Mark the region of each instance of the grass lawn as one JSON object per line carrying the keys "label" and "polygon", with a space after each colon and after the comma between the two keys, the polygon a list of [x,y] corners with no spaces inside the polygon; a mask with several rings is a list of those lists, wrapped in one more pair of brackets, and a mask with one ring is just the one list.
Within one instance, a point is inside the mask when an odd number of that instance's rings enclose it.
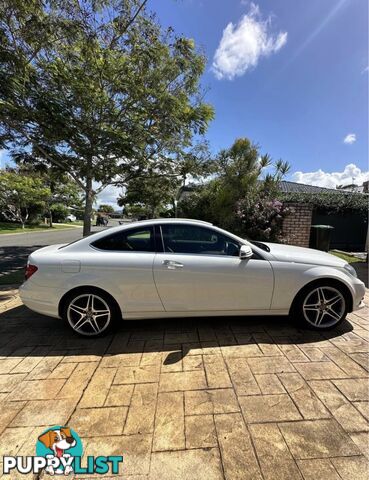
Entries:
{"label": "grass lawn", "polygon": [[71,226],[83,226],[84,224],[83,220],[77,220],[73,222],[72,221]]}
{"label": "grass lawn", "polygon": [[339,252],[331,251],[329,253],[338,257],[344,260],[348,263],[352,263],[363,262],[359,258],[349,255]]}
{"label": "grass lawn", "polygon": [[22,229],[21,225],[17,223],[5,222],[0,222],[0,234],[24,233],[28,232],[37,231],[43,231],[47,230],[52,231],[58,229],[62,229],[75,228],[71,225],[64,225],[53,224],[53,227],[51,228],[47,225],[43,224],[35,225],[26,225],[24,229]]}
{"label": "grass lawn", "polygon": [[22,268],[14,272],[0,276],[0,285],[9,285],[11,284],[16,285],[20,285],[24,280],[24,276],[25,272],[24,268]]}

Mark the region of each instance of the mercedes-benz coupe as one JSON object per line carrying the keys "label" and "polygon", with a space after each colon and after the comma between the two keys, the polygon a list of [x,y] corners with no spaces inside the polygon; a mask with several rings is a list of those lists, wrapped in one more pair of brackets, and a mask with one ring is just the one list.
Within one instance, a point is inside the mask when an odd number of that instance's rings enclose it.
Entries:
{"label": "mercedes-benz coupe", "polygon": [[311,249],[271,243],[249,241],[202,221],[179,219],[158,219],[138,222],[105,230],[66,245],[53,245],[37,250],[30,255],[26,269],[26,280],[20,288],[20,295],[24,304],[34,311],[53,317],[60,317],[67,321],[74,331],[85,336],[96,336],[108,331],[118,322],[126,319],[191,317],[206,316],[289,315],[307,326],[322,330],[336,326],[345,318],[346,314],[361,307],[365,291],[364,284],[357,278],[355,270],[343,260],[327,253]]}

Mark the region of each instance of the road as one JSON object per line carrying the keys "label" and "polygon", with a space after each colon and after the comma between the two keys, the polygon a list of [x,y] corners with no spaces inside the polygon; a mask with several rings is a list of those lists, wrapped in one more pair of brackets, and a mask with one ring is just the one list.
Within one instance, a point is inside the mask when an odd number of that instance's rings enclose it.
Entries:
{"label": "road", "polygon": [[[57,230],[16,234],[0,235],[0,276],[13,271],[23,268],[27,260],[28,255],[33,251],[44,246],[62,243],[69,243],[82,237],[82,228],[70,228],[63,230]],[[119,225],[119,220],[111,219],[108,227],[92,227],[92,233]]]}

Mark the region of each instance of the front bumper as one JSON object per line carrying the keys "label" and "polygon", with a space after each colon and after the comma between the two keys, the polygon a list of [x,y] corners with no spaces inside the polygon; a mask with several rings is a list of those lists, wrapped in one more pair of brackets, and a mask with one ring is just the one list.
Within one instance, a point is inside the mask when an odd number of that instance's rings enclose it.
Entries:
{"label": "front bumper", "polygon": [[353,307],[352,311],[355,311],[363,308],[367,305],[364,302],[364,298],[366,291],[365,284],[359,280],[353,284],[354,291],[353,300]]}
{"label": "front bumper", "polygon": [[366,307],[366,305],[363,299],[358,306],[356,307],[358,308],[353,309],[356,311],[362,309]]}

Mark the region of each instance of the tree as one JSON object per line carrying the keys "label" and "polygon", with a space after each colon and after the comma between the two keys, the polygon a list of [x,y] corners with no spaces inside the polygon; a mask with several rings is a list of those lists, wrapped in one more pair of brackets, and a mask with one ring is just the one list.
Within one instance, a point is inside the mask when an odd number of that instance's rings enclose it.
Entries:
{"label": "tree", "polygon": [[52,222],[54,221],[59,222],[64,222],[69,213],[69,209],[63,204],[59,203],[55,203],[50,206],[49,215],[50,215],[49,220],[49,224],[51,228],[53,224]]}
{"label": "tree", "polygon": [[112,214],[114,213],[114,209],[111,205],[105,204],[100,204],[99,209],[98,207],[98,212],[100,212],[108,214]]}
{"label": "tree", "polygon": [[153,175],[142,179],[134,179],[129,183],[125,193],[118,198],[118,205],[125,208],[125,210],[129,210],[129,207],[136,206],[142,207],[141,215],[143,214],[149,218],[156,218],[161,210],[166,208],[169,204],[174,205],[174,202],[178,188],[180,184],[180,180],[176,177],[170,176],[157,176]]}
{"label": "tree", "polygon": [[176,211],[176,204],[179,191],[181,186],[185,186],[189,177],[192,180],[201,178],[209,175],[214,172],[214,162],[209,152],[209,148],[207,142],[203,141],[199,141],[196,145],[185,151],[178,151],[174,160],[162,169],[156,167],[149,169],[144,177],[133,179],[127,183],[125,190],[118,198],[118,204],[125,207],[125,212],[133,212],[138,216],[145,216],[151,218],[158,216],[173,216]]}
{"label": "tree", "polygon": [[0,4],[0,147],[8,148],[18,162],[31,161],[55,166],[68,173],[83,190],[85,198],[84,217],[84,235],[90,232],[92,206],[96,195],[109,184],[124,185],[133,178],[144,177],[148,169],[176,170],[176,157],[189,149],[194,134],[203,134],[213,115],[213,109],[199,98],[199,80],[205,65],[204,56],[198,53],[192,40],[174,35],[172,28],[163,31],[152,14],[145,9],[147,1],[129,0],[44,1],[3,0]]}
{"label": "tree", "polygon": [[176,162],[176,166],[175,170],[178,174],[181,181],[181,186],[185,186],[188,179],[197,180],[208,176],[216,172],[216,164],[209,151],[209,144],[205,141],[199,141],[197,144],[188,150],[179,152]]}
{"label": "tree", "polygon": [[[183,215],[208,221],[242,235],[248,235],[258,240],[278,239],[280,235],[281,221],[288,211],[281,203],[275,201],[278,190],[278,185],[283,176],[289,171],[289,165],[285,162],[279,160],[273,164],[269,155],[261,155],[259,146],[252,143],[246,137],[236,140],[230,148],[221,151],[218,155],[216,161],[216,177],[194,189],[194,193],[181,202],[180,209]],[[270,173],[264,174],[267,167],[275,169]]]}
{"label": "tree", "polygon": [[47,200],[51,193],[49,188],[45,187],[41,177],[26,175],[21,175],[17,172],[10,172],[2,171],[0,174],[0,203],[2,210],[2,214],[9,220],[19,222],[23,229],[29,217],[30,209],[36,206],[44,208]]}
{"label": "tree", "polygon": [[[47,173],[42,176],[44,183],[50,190],[50,195],[47,200],[46,205],[49,218],[49,224],[51,228],[53,225],[53,218],[56,214],[57,219],[62,220],[68,215],[70,207],[79,209],[81,206],[81,196],[82,192],[80,187],[74,182],[64,173],[59,173],[52,168]],[[63,218],[62,212],[66,213]]]}
{"label": "tree", "polygon": [[39,177],[42,181],[45,187],[49,189],[50,193],[45,202],[45,213],[49,220],[49,226],[53,227],[53,218],[55,217],[59,220],[64,220],[69,212],[69,208],[81,209],[81,202],[82,190],[67,174],[54,165],[48,166],[43,164],[26,161],[17,169],[12,170],[22,175]]}

